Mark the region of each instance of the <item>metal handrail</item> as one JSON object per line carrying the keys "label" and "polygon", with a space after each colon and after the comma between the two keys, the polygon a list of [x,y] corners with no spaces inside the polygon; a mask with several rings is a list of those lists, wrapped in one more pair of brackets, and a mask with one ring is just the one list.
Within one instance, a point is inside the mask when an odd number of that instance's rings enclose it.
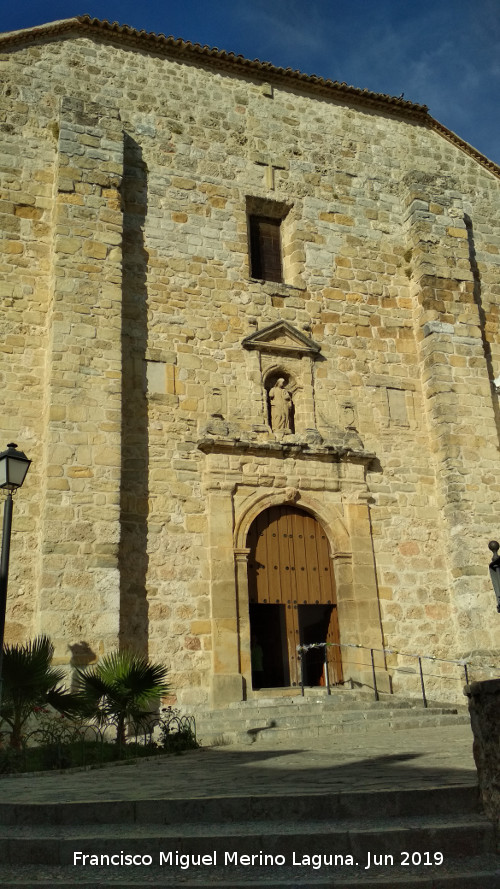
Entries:
{"label": "metal handrail", "polygon": [[[328,667],[327,650],[330,647],[358,649],[370,652],[370,657],[375,700],[380,701],[380,696],[377,685],[375,661],[374,653],[381,653],[385,655],[399,655],[403,657],[413,658],[417,660],[423,704],[426,709],[428,702],[425,685],[422,661],[424,660],[452,664],[462,667],[464,671],[465,684],[469,685],[469,669],[474,666],[471,661],[464,659],[441,658],[436,656],[417,654],[405,652],[396,649],[368,647],[355,643],[319,642],[297,645],[297,651],[301,667],[301,693],[304,697],[304,661],[301,654],[313,649],[324,648],[325,683],[328,695],[331,695],[331,686]],[[481,669],[496,670],[500,673],[500,666],[493,664],[482,664],[478,665]],[[439,677],[445,679],[449,677]]]}

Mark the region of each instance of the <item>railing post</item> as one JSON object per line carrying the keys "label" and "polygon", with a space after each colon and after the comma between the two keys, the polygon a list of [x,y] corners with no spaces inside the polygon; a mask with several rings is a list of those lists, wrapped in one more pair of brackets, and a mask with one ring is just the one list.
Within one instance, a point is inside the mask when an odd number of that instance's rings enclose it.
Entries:
{"label": "railing post", "polygon": [[422,693],[424,708],[427,708],[428,706],[425,690],[424,680],[422,666],[422,660],[420,656],[418,658],[420,678]]}
{"label": "railing post", "polygon": [[374,652],[373,648],[370,649],[371,657],[372,673],[373,679],[375,698],[376,701],[380,701],[377,685],[375,666],[374,657]]}
{"label": "railing post", "polygon": [[[297,656],[300,661],[300,675],[301,695],[305,696],[305,676],[304,655],[312,648],[324,647],[324,679],[328,694],[331,695],[331,680],[328,659],[328,647],[335,645],[340,649],[344,647],[356,648],[361,650],[370,652],[374,693],[376,702],[380,700],[377,683],[377,678],[374,653],[378,651],[389,654],[396,654],[402,657],[416,659],[418,663],[418,668],[424,709],[429,706],[426,694],[423,667],[423,659],[451,664],[463,667],[466,686],[470,684],[469,664],[465,661],[445,659],[427,655],[418,655],[414,653],[408,653],[382,648],[369,648],[361,645],[345,643],[333,643],[317,642],[297,645]],[[413,667],[408,669],[400,668],[402,672],[416,673]],[[455,680],[443,673],[439,678],[443,681],[447,679]],[[489,669],[495,670],[499,669],[494,665],[488,665]],[[394,695],[394,688],[391,683],[390,693]]]}
{"label": "railing post", "polygon": [[324,660],[325,672],[325,676],[327,691],[327,695],[331,695],[330,681],[329,677],[328,658],[328,648],[326,643],[324,648],[325,656]]}

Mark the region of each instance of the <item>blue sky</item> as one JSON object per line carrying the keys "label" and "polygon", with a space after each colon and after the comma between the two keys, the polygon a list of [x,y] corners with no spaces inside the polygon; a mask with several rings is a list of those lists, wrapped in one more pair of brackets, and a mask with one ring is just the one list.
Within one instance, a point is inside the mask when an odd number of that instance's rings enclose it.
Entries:
{"label": "blue sky", "polygon": [[22,0],[18,3],[6,3],[0,15],[0,30],[7,31],[86,13],[96,17],[213,46],[254,58],[396,96],[403,94],[406,99],[428,105],[431,115],[500,165],[500,0],[324,0],[158,0],[144,0],[139,4],[123,0]]}

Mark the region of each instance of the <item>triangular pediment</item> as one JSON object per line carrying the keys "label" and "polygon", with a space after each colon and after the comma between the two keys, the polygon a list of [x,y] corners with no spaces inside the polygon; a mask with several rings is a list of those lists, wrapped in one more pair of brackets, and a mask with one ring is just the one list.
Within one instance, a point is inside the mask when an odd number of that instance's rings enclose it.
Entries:
{"label": "triangular pediment", "polygon": [[244,338],[242,344],[245,348],[278,354],[298,353],[302,355],[307,354],[314,358],[320,353],[320,346],[308,336],[286,321],[278,321]]}

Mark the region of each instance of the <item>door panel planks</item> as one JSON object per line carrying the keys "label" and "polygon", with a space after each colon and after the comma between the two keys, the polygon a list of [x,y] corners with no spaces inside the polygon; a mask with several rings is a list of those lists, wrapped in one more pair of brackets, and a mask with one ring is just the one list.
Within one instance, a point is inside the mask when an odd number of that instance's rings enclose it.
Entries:
{"label": "door panel planks", "polygon": [[[284,607],[284,629],[274,641],[275,647],[288,648],[281,653],[289,665],[283,676],[293,685],[300,684],[300,672],[296,649],[303,633],[301,626],[310,626],[314,612],[307,607],[330,606],[322,609],[326,619],[312,624],[321,637],[310,641],[338,643],[340,639],[336,603],[335,582],[327,537],[319,522],[311,515],[303,510],[288,506],[270,507],[260,514],[251,526],[247,540],[250,551],[248,571],[250,603],[256,605],[280,605]],[[342,682],[342,668],[340,648],[336,646],[328,649],[329,678],[332,684]],[[263,632],[263,612],[259,611],[259,631],[269,647],[272,634]],[[270,663],[275,661],[275,655],[269,651],[267,659]],[[319,677],[318,669],[309,670],[310,676]],[[323,679],[315,678],[313,684],[322,684]],[[272,623],[270,610],[268,620]],[[278,675],[273,669],[273,678]]]}

